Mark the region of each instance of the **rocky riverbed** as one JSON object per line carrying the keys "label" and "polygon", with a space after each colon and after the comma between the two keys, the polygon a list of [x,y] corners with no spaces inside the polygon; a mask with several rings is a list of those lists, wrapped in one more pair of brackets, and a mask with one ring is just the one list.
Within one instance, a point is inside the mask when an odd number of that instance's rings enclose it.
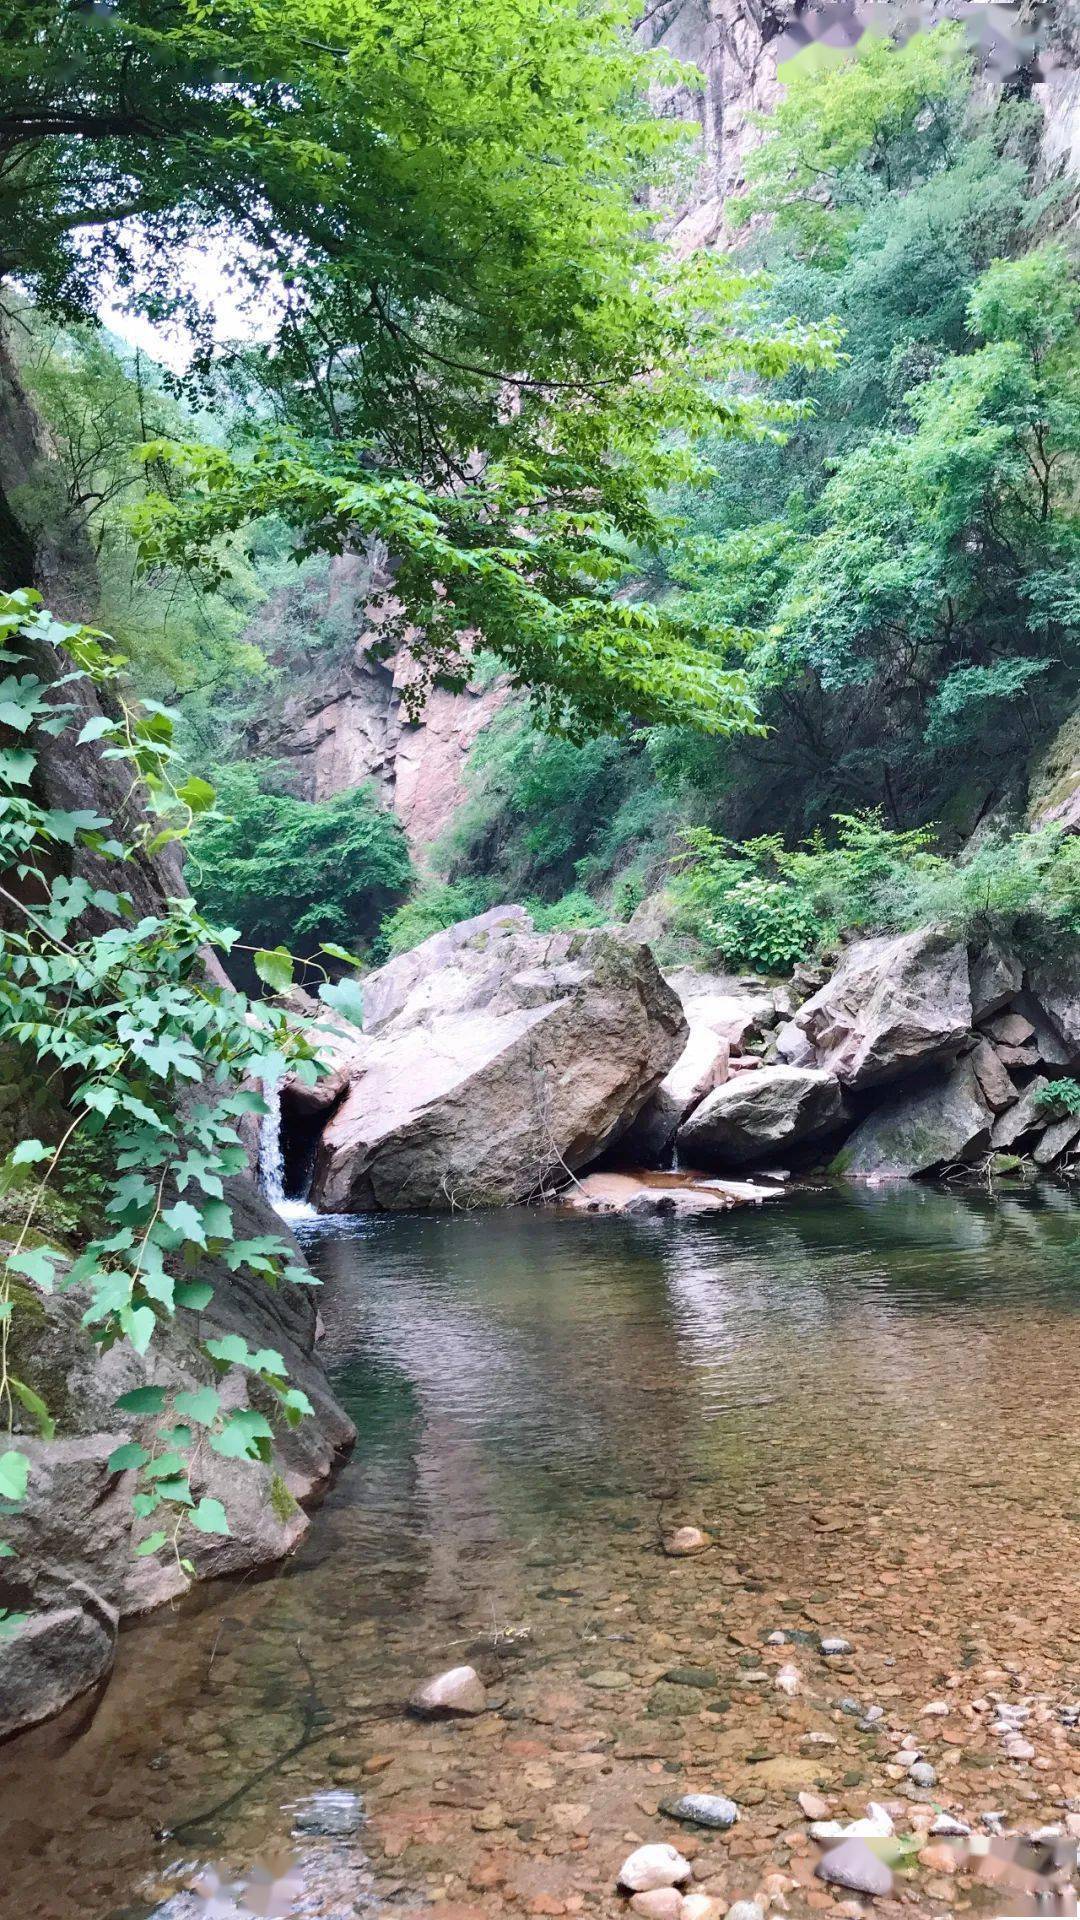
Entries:
{"label": "rocky riverbed", "polygon": [[[892,1192],[810,1193],[701,1220],[570,1216],[555,1209],[452,1219],[380,1219],[314,1238],[333,1383],[366,1438],[280,1578],[224,1588],[122,1635],[116,1677],[94,1712],[86,1705],[0,1751],[0,1838],[8,1868],[2,1911],[67,1920],[153,1912],[205,1920],[213,1887],[283,1885],[280,1911],[341,1917],[368,1909],[450,1920],[621,1913],[617,1876],[638,1846],[673,1845],[691,1870],[677,1920],[711,1920],[742,1900],[775,1914],[862,1913],[872,1897],[819,1876],[821,1823],[878,1825],[862,1843],[893,1877],[874,1913],[1023,1912],[1046,1879],[1009,1846],[973,1856],[942,1815],[980,1842],[1055,1828],[1067,1846],[1080,1814],[1080,1622],[1070,1586],[1080,1512],[1073,1381],[1075,1213],[1066,1197],[962,1198],[911,1187]],[[433,1721],[408,1710],[414,1690],[444,1669],[469,1664],[484,1685],[483,1712]],[[320,1832],[297,1813],[324,1796],[359,1796],[355,1832]],[[705,1825],[676,1811],[686,1795],[734,1802],[737,1820]],[[709,1535],[703,1551],[670,1555],[663,1540],[682,1523]]]}

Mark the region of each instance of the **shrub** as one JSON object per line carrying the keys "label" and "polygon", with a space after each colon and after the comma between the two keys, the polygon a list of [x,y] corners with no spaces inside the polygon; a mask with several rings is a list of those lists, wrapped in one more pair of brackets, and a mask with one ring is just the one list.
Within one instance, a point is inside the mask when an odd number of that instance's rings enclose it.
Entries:
{"label": "shrub", "polygon": [[589,895],[580,890],[571,890],[551,905],[537,900],[526,900],[525,905],[532,916],[537,930],[542,933],[603,926],[610,917]]}
{"label": "shrub", "polygon": [[419,944],[431,935],[475,914],[491,904],[488,891],[481,882],[449,883],[425,880],[413,896],[384,919],[372,948],[372,958],[380,963]]}
{"label": "shrub", "polygon": [[1034,1105],[1044,1111],[1048,1111],[1058,1117],[1080,1114],[1080,1083],[1069,1076],[1048,1083],[1034,1095]]}

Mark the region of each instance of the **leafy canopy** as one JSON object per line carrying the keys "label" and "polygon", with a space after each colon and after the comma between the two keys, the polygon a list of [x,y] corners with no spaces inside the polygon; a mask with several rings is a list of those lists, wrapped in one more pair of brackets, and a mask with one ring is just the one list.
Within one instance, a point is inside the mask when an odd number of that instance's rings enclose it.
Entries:
{"label": "leafy canopy", "polygon": [[[717,255],[679,264],[667,259],[634,195],[682,135],[647,111],[646,88],[657,62],[633,49],[624,0],[580,10],[571,0],[471,0],[434,10],[422,0],[121,0],[101,7],[7,6],[0,85],[2,267],[46,306],[83,316],[115,279],[145,312],[182,315],[203,340],[191,387],[220,398],[223,379],[253,428],[241,446],[172,450],[185,497],[164,489],[142,502],[136,521],[146,564],[220,562],[217,540],[272,512],[294,527],[302,552],[384,543],[396,571],[387,642],[407,637],[417,661],[416,699],[436,675],[460,680],[465,639],[478,631],[553,722],[579,728],[615,722],[628,712],[728,731],[755,723],[746,681],[689,611],[616,596],[628,541],[656,543],[655,487],[694,466],[686,436],[763,431],[778,412],[743,392],[745,382],[832,357],[832,335],[762,318],[756,289]],[[237,281],[269,320],[270,342],[214,362],[208,314],[182,269],[185,243],[217,235]]]}

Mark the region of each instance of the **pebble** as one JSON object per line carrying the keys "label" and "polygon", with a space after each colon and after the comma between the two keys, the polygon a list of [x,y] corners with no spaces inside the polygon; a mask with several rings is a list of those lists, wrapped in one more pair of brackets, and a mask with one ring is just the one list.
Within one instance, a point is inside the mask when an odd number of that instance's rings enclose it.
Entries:
{"label": "pebble", "polygon": [[739,1817],[739,1809],[734,1801],[722,1795],[696,1794],[686,1794],[663,1809],[676,1819],[720,1831],[725,1831],[736,1823]]}
{"label": "pebble", "polygon": [[585,1684],[598,1690],[611,1691],[625,1690],[633,1684],[627,1673],[609,1669],[601,1669],[585,1677]]}
{"label": "pebble", "polygon": [[810,1831],[815,1839],[889,1838],[895,1831],[892,1819],[886,1808],[879,1803],[869,1802],[866,1816],[845,1825],[835,1820],[820,1820],[815,1822]]}
{"label": "pebble", "polygon": [[632,1895],[629,1904],[632,1910],[643,1916],[645,1920],[679,1920],[683,1912],[683,1897],[673,1885],[649,1889]]}
{"label": "pebble", "polygon": [[1034,1759],[1036,1750],[1032,1743],[1021,1737],[1016,1736],[1005,1739],[1004,1748],[1006,1756],[1012,1759],[1020,1761],[1028,1761]]}
{"label": "pebble", "polygon": [[362,1822],[364,1812],[362,1800],[358,1794],[344,1789],[317,1792],[295,1806],[293,1828],[295,1833],[313,1836],[338,1838],[351,1836],[357,1832]]}
{"label": "pebble", "polygon": [[956,1849],[943,1842],[936,1845],[932,1844],[922,1849],[917,1856],[920,1864],[931,1871],[949,1874],[957,1873],[960,1863]]}
{"label": "pebble", "polygon": [[720,1920],[722,1909],[721,1902],[713,1896],[699,1893],[687,1895],[683,1897],[681,1920]]}
{"label": "pebble", "polygon": [[791,1663],[783,1665],[776,1674],[774,1684],[776,1688],[790,1697],[798,1693],[801,1686],[801,1676],[797,1667]]}
{"label": "pebble", "polygon": [[822,1637],[819,1643],[821,1653],[826,1656],[833,1657],[849,1654],[853,1651],[852,1643],[839,1636]]}
{"label": "pebble", "polygon": [[475,1715],[485,1712],[487,1705],[486,1691],[475,1669],[470,1666],[460,1666],[437,1675],[417,1688],[410,1698],[409,1705],[412,1712],[423,1717],[437,1717],[450,1714]]}
{"label": "pebble", "polygon": [[891,1870],[862,1839],[847,1839],[828,1851],[818,1863],[815,1870],[818,1877],[831,1884],[843,1887],[851,1891],[871,1895],[889,1894],[893,1886],[893,1875]]}
{"label": "pebble", "polygon": [[931,1835],[937,1837],[969,1837],[972,1829],[963,1821],[957,1817],[946,1812],[942,1812],[937,1816],[929,1830]]}
{"label": "pebble", "polygon": [[761,1904],[755,1900],[741,1899],[734,1902],[727,1910],[726,1920],[764,1920],[764,1910]]}
{"label": "pebble", "polygon": [[696,1526],[686,1525],[675,1529],[663,1538],[663,1552],[672,1557],[683,1557],[700,1553],[712,1545],[711,1535]]}
{"label": "pebble", "polygon": [[919,1759],[909,1767],[909,1776],[913,1784],[918,1788],[927,1789],[934,1787],[937,1782],[937,1774],[935,1768],[930,1764]]}
{"label": "pebble", "polygon": [[631,1893],[642,1893],[677,1887],[691,1878],[691,1865],[675,1847],[666,1843],[654,1843],[641,1846],[631,1853],[624,1862],[618,1876],[618,1885]]}
{"label": "pebble", "polygon": [[818,1794],[810,1791],[803,1791],[798,1794],[798,1802],[805,1816],[812,1820],[824,1820],[828,1818],[830,1810],[828,1801]]}

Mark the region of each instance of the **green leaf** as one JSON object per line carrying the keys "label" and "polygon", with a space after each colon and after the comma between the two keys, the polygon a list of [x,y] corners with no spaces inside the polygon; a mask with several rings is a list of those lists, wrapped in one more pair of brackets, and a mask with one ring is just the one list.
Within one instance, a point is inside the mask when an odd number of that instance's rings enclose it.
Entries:
{"label": "green leaf", "polygon": [[9,1450],[0,1455],[0,1499],[18,1504],[24,1499],[27,1488],[29,1468],[29,1461],[26,1455],[16,1450]]}
{"label": "green leaf", "polygon": [[157,1325],[156,1315],[149,1306],[140,1306],[133,1309],[126,1307],[120,1308],[119,1317],[121,1327],[137,1353],[144,1354],[147,1350]]}
{"label": "green leaf", "polygon": [[[221,1432],[211,1436],[210,1443],[213,1450],[227,1458],[266,1458],[273,1439],[273,1430],[264,1415],[254,1409],[244,1408],[233,1411]],[[267,1443],[264,1449],[259,1443]]]}
{"label": "green leaf", "polygon": [[351,979],[345,979],[337,983],[323,982],[318,988],[318,997],[331,1009],[357,1026],[363,1026],[363,996],[358,983]]}
{"label": "green leaf", "polygon": [[330,957],[359,970],[363,970],[364,962],[360,957],[346,949],[332,942],[322,942],[319,950]]}
{"label": "green leaf", "polygon": [[248,1365],[250,1360],[249,1350],[246,1341],[240,1336],[233,1333],[210,1339],[204,1343],[207,1353],[217,1360],[227,1365]]}
{"label": "green leaf", "polygon": [[17,1166],[51,1159],[55,1150],[36,1139],[27,1139],[20,1142],[11,1154],[11,1164]]}
{"label": "green leaf", "polygon": [[66,1261],[68,1256],[60,1250],[50,1247],[25,1249],[10,1256],[7,1264],[11,1271],[24,1275],[47,1293],[53,1292],[56,1266]]}
{"label": "green leaf", "polygon": [[137,1545],[134,1550],[136,1557],[145,1557],[156,1553],[166,1544],[168,1536],[165,1531],[159,1530],[150,1534]]}
{"label": "green leaf", "polygon": [[130,1391],[119,1397],[114,1404],[122,1411],[137,1415],[152,1415],[161,1412],[166,1404],[167,1394],[166,1389],[158,1386],[145,1386]]}
{"label": "green leaf", "polygon": [[211,1387],[207,1386],[196,1390],[184,1391],[174,1397],[174,1408],[178,1414],[185,1415],[204,1426],[210,1426],[217,1415],[220,1404],[220,1395]]}
{"label": "green leaf", "polygon": [[277,993],[285,993],[293,984],[293,959],[284,945],[273,949],[261,949],[256,951],[253,957],[254,968],[259,979]]}
{"label": "green leaf", "polygon": [[107,1471],[118,1472],[142,1467],[151,1457],[149,1451],[137,1442],[129,1442],[120,1444],[111,1454],[107,1463]]}
{"label": "green leaf", "polygon": [[105,735],[116,730],[117,723],[106,716],[99,715],[93,717],[86,721],[77,738],[76,744],[79,745],[97,741]]}
{"label": "green leaf", "polygon": [[176,791],[176,798],[191,810],[192,814],[199,814],[207,811],[214,806],[216,799],[215,789],[205,780],[196,776],[190,776]]}
{"label": "green leaf", "polygon": [[230,1531],[225,1510],[221,1502],[215,1498],[203,1497],[189,1516],[191,1524],[198,1530],[206,1534],[228,1535]]}
{"label": "green leaf", "polygon": [[175,1305],[197,1311],[200,1311],[208,1305],[213,1298],[213,1288],[210,1284],[200,1281],[182,1281],[177,1283],[175,1290]]}
{"label": "green leaf", "polygon": [[206,1235],[201,1214],[190,1202],[181,1200],[163,1212],[162,1218],[167,1225],[182,1235],[183,1239],[206,1249]]}
{"label": "green leaf", "polygon": [[34,1420],[42,1437],[47,1440],[55,1439],[56,1423],[49,1413],[46,1403],[36,1392],[23,1382],[12,1377],[9,1381],[10,1391]]}

